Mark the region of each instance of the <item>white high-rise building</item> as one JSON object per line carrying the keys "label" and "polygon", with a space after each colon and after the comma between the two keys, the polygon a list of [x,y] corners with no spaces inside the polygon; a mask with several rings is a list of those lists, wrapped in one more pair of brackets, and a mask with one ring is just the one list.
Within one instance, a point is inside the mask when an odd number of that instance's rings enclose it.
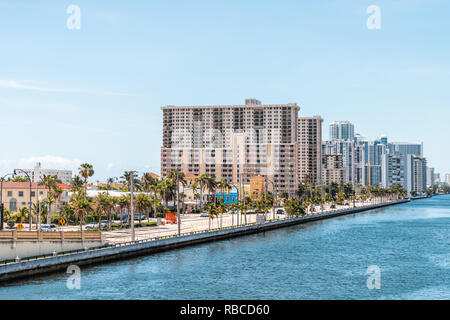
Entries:
{"label": "white high-rise building", "polygon": [[406,166],[406,189],[410,194],[413,190],[418,193],[425,193],[427,188],[426,183],[426,177],[427,173],[426,172],[427,162],[425,158],[414,155],[409,155],[405,158],[407,159]]}
{"label": "white high-rise building", "polygon": [[330,141],[325,141],[323,144],[323,155],[342,155],[343,166],[346,170],[346,177],[345,182],[355,184],[354,178],[355,164],[355,142],[335,139]]}
{"label": "white high-rise building", "polygon": [[390,154],[385,153],[382,158],[382,184],[383,188],[392,188],[394,185],[398,184],[405,188],[406,188],[406,174],[405,170],[404,157],[400,153],[396,153]]}
{"label": "white high-rise building", "polygon": [[329,139],[332,140],[338,140],[353,141],[355,137],[354,130],[354,126],[351,122],[347,121],[335,121],[330,123],[329,128]]}
{"label": "white high-rise building", "polygon": [[[30,177],[33,182],[40,182],[44,175],[56,175],[61,182],[65,184],[70,184],[72,180],[72,170],[56,169],[44,169],[41,167],[41,163],[37,163],[34,169],[23,169]],[[18,170],[15,176],[23,178],[27,178],[26,174]]]}
{"label": "white high-rise building", "polygon": [[445,183],[448,185],[450,185],[450,175],[448,172],[445,176]]}
{"label": "white high-rise building", "polygon": [[434,173],[435,169],[433,168],[427,167],[427,177],[426,179],[427,187],[433,186],[434,185],[435,175]]}

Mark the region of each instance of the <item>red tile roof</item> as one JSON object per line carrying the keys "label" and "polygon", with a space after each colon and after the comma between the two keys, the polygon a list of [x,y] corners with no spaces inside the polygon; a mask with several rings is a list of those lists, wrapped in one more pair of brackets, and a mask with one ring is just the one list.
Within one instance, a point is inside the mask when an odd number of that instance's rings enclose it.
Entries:
{"label": "red tile roof", "polygon": [[149,175],[154,178],[156,179],[160,179],[160,176],[154,173],[150,172]]}
{"label": "red tile roof", "polygon": [[[3,182],[2,187],[3,185],[3,189],[29,189],[31,183],[27,182]],[[32,182],[31,185],[32,185],[32,189],[46,189],[45,185],[40,185],[36,182]],[[63,183],[58,183],[57,185],[63,189],[69,189],[71,188],[67,185]]]}

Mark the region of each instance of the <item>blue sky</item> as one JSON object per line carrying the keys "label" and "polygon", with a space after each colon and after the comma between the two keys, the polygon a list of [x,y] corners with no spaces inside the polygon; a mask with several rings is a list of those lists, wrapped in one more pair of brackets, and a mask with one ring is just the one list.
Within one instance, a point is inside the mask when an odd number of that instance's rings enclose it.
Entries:
{"label": "blue sky", "polygon": [[[303,116],[320,115],[325,119],[324,138],[328,137],[328,123],[335,120],[351,120],[357,132],[372,139],[384,133],[393,141],[423,141],[428,164],[442,173],[450,172],[449,128],[450,110],[450,9],[449,0],[370,1],[358,0],[286,1],[205,0],[175,1],[12,1],[0,0],[0,125],[2,129],[0,173],[7,173],[15,167],[30,167],[39,159],[45,167],[66,167],[75,170],[80,162],[91,162],[96,170],[95,179],[120,176],[124,170],[159,171],[162,118],[161,105],[239,104],[251,96],[265,103],[299,103]],[[67,7],[73,3],[81,8],[81,30],[70,30],[66,27]],[[381,30],[369,30],[366,26],[368,5],[378,5],[381,10]]]}

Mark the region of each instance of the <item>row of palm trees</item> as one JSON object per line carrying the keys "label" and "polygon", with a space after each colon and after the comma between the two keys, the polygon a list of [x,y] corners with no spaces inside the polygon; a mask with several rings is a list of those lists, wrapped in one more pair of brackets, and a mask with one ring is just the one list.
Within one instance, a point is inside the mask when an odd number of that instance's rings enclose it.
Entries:
{"label": "row of palm trees", "polygon": [[[381,202],[388,198],[405,196],[406,192],[401,186],[397,185],[389,189],[368,186],[360,189],[360,193],[356,193],[351,184],[338,185],[334,184],[325,187],[317,186],[307,183],[300,186],[294,197],[290,198],[286,193],[280,192],[280,199],[274,199],[271,193],[262,194],[258,201],[246,197],[238,203],[226,206],[215,194],[219,191],[224,194],[229,193],[233,186],[225,179],[217,181],[213,175],[203,174],[195,178],[189,185],[183,172],[175,170],[169,170],[165,178],[157,179],[148,173],[143,174],[140,178],[131,171],[125,171],[120,180],[126,190],[130,190],[133,178],[133,187],[138,193],[134,199],[133,204],[137,212],[144,213],[149,220],[151,212],[155,216],[160,212],[168,211],[169,202],[173,201],[177,205],[179,210],[184,211],[184,188],[188,187],[192,189],[195,200],[199,200],[199,209],[210,213],[210,218],[219,217],[230,210],[241,214],[246,224],[247,220],[246,211],[255,211],[265,214],[281,200],[287,208],[288,215],[298,215],[304,214],[305,208],[319,204],[323,207],[324,203],[340,203],[347,200],[364,202],[369,199],[376,199]],[[129,194],[118,197],[109,196],[109,190],[114,189],[106,187],[106,191],[90,198],[87,191],[88,182],[95,172],[92,165],[85,163],[80,165],[78,173],[73,179],[70,186],[72,191],[69,203],[63,206],[58,215],[78,220],[82,226],[84,217],[93,212],[100,222],[101,218],[106,216],[110,223],[115,213],[120,213],[120,218],[123,222],[124,212],[130,213],[131,200]],[[48,205],[48,215],[51,216],[53,204],[58,201],[63,191],[56,176],[44,176],[40,183],[47,188],[48,194],[46,201]],[[112,185],[116,179],[108,178],[108,185]],[[207,192],[206,205],[204,202]],[[141,222],[141,214],[138,221]]]}

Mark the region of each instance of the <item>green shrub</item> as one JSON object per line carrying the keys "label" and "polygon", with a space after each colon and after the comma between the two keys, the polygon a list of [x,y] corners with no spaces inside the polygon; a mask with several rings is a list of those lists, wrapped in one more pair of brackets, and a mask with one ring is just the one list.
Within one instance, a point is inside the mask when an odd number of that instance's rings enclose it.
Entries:
{"label": "green shrub", "polygon": [[60,221],[61,217],[59,214],[54,214],[52,215],[51,216],[51,223],[54,224],[59,224],[59,219]]}
{"label": "green shrub", "polygon": [[15,224],[15,220],[13,219],[8,219],[7,224],[8,228],[11,229],[13,228]]}

